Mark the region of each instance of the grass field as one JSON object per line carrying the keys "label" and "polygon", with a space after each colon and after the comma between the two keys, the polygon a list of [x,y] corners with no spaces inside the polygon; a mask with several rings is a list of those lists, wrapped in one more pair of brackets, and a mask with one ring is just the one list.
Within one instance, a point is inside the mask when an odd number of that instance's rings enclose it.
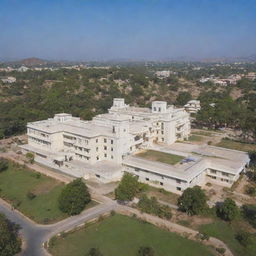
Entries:
{"label": "grass field", "polygon": [[177,163],[183,159],[184,157],[178,155],[170,154],[158,151],[151,150],[147,150],[147,151],[137,154],[137,156],[144,158],[148,160],[156,161],[168,164],[173,165]]}
{"label": "grass field", "polygon": [[116,214],[116,215],[107,218],[100,222],[92,224],[79,230],[68,234],[61,238],[57,238],[54,242],[50,250],[50,253],[55,256],[84,256],[93,247],[99,248],[104,256],[136,256],[139,246],[151,246],[154,250],[156,256],[199,256],[208,256],[212,255],[209,249],[205,246],[177,235],[177,234],[162,230],[148,223],[142,222],[136,219]]}
{"label": "grass field", "polygon": [[188,141],[194,142],[198,142],[203,141],[204,138],[201,136],[195,135],[191,135],[188,139]]}
{"label": "grass field", "polygon": [[[51,178],[44,175],[39,174],[21,166],[10,162],[7,170],[0,173],[0,196],[5,199],[30,218],[39,223],[49,223],[57,221],[67,217],[66,215],[61,212],[58,208],[57,200],[60,193],[64,185],[61,183]],[[31,192],[37,196],[32,200],[27,197],[27,192]]]}
{"label": "grass field", "polygon": [[[67,215],[61,212],[58,207],[58,198],[64,185],[64,184],[56,180],[46,176],[33,171],[25,167],[9,162],[9,167],[7,170],[0,173],[0,197],[4,199],[10,203],[20,211],[30,218],[39,223],[45,224],[50,223],[56,222],[67,217]],[[37,196],[32,200],[27,197],[27,192],[31,192]],[[93,201],[86,206],[89,207],[94,206],[96,203]]]}
{"label": "grass field", "polygon": [[211,136],[214,134],[212,132],[208,131],[200,130],[202,131],[193,131],[192,134],[206,136]]}
{"label": "grass field", "polygon": [[237,150],[244,151],[246,152],[256,150],[256,144],[250,144],[238,142],[226,139],[222,139],[221,142],[217,143],[215,146],[223,147],[225,148]]}
{"label": "grass field", "polygon": [[234,224],[232,225],[226,222],[219,220],[217,220],[212,223],[204,225],[203,225],[198,229],[202,232],[204,232],[211,236],[215,237],[221,240],[228,245],[229,248],[231,249],[235,256],[255,256],[256,254],[256,241],[251,245],[247,247],[243,247],[235,238],[235,234],[239,231],[241,231],[239,225]]}

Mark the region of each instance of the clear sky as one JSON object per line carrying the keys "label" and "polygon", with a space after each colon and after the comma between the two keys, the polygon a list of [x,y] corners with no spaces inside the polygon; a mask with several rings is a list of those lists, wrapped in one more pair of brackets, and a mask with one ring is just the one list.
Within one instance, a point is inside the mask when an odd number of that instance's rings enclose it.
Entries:
{"label": "clear sky", "polygon": [[87,60],[134,59],[158,59],[175,58],[183,56],[204,58],[209,57],[232,56],[246,56],[256,53],[256,0],[0,0],[0,59],[17,59],[31,57],[38,57],[46,59]]}

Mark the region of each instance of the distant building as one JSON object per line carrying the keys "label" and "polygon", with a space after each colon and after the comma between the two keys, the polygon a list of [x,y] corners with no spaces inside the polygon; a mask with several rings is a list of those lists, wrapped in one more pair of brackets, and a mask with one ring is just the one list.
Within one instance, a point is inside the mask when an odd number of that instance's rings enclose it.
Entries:
{"label": "distant building", "polygon": [[16,70],[19,72],[25,72],[29,70],[30,69],[25,66],[22,66]]}
{"label": "distant building", "polygon": [[5,77],[7,78],[3,78],[1,79],[3,83],[12,83],[16,82],[16,78],[14,77]]}
{"label": "distant building", "polygon": [[201,109],[200,102],[199,100],[190,100],[184,107],[187,112],[190,113],[196,113]]}
{"label": "distant building", "polygon": [[256,72],[249,72],[245,77],[250,80],[255,80],[256,78]]}
{"label": "distant building", "polygon": [[156,76],[161,79],[162,78],[166,78],[170,76],[171,72],[168,70],[164,70],[162,71],[158,71],[156,72]]}

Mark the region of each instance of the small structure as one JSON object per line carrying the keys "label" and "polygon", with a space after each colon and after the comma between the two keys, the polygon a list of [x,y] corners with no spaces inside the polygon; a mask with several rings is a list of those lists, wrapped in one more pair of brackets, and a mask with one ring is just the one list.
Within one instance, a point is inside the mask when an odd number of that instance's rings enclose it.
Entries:
{"label": "small structure", "polygon": [[190,113],[196,113],[201,109],[200,102],[199,100],[190,100],[184,107],[187,112]]}
{"label": "small structure", "polygon": [[10,77],[6,77],[1,79],[3,83],[9,83],[10,84],[16,82],[16,78],[14,77],[8,76]]}

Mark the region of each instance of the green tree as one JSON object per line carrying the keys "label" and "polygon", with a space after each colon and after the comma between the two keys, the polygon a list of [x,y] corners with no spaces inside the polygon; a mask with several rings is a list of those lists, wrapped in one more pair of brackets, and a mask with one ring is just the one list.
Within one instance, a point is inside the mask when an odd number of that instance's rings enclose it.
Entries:
{"label": "green tree", "polygon": [[21,241],[18,234],[19,228],[19,226],[11,222],[2,214],[0,214],[0,256],[12,256],[20,252],[21,250]]}
{"label": "green tree", "polygon": [[177,97],[176,102],[177,105],[181,106],[185,105],[188,101],[192,99],[192,97],[190,93],[188,92],[180,92]]}
{"label": "green tree", "polygon": [[115,190],[115,198],[118,200],[125,201],[129,201],[133,200],[133,199],[138,192],[139,190],[139,186],[138,177],[128,173],[125,173],[123,176],[121,181],[119,185]]}
{"label": "green tree", "polygon": [[61,211],[68,214],[69,215],[75,215],[81,213],[85,207],[91,200],[90,194],[87,187],[80,177],[79,178],[66,185],[63,189],[60,195],[58,200],[59,204],[59,207]]}
{"label": "green tree", "polygon": [[248,221],[255,229],[256,227],[256,205],[243,205],[242,207],[242,211],[244,219]]}
{"label": "green tree", "polygon": [[88,253],[87,256],[103,256],[103,255],[98,248],[91,248]]}
{"label": "green tree", "polygon": [[229,198],[226,198],[224,202],[221,204],[217,205],[216,210],[217,216],[218,216],[224,220],[228,221],[232,221],[233,220],[237,217],[239,213],[239,209],[236,204],[235,201]]}
{"label": "green tree", "polygon": [[138,256],[154,256],[155,254],[155,253],[152,247],[145,246],[141,246],[138,251]]}
{"label": "green tree", "polygon": [[9,161],[3,158],[0,158],[0,172],[7,170],[9,165],[8,162]]}
{"label": "green tree", "polygon": [[28,152],[27,154],[26,152],[26,157],[30,163],[33,163],[34,161],[35,156],[34,155],[32,152]]}
{"label": "green tree", "polygon": [[189,215],[194,215],[202,213],[204,210],[208,208],[207,203],[206,204],[207,199],[205,194],[203,190],[198,186],[195,186],[191,188],[187,188],[179,198],[178,201],[178,205],[180,210],[185,212]]}
{"label": "green tree", "polygon": [[247,247],[252,243],[252,234],[248,232],[242,231],[238,232],[235,236],[235,237],[242,246]]}

